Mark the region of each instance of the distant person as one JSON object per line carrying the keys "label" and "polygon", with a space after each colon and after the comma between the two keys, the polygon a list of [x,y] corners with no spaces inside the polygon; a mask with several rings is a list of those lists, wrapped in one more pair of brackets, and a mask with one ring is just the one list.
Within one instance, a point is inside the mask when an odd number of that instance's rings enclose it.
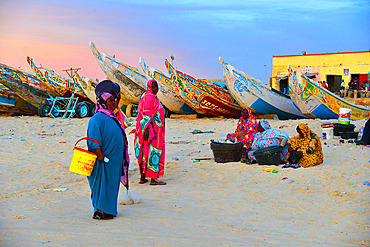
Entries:
{"label": "distant person", "polygon": [[249,163],[257,162],[257,161],[254,155],[255,150],[272,146],[281,146],[284,148],[281,153],[280,157],[282,161],[286,159],[287,148],[289,148],[286,146],[288,139],[289,141],[289,136],[284,132],[280,130],[272,128],[271,127],[268,121],[264,119],[263,119],[259,121],[257,129],[259,131],[257,132],[253,142],[251,148],[254,151],[250,151],[248,154],[246,162]]}
{"label": "distant person", "polygon": [[327,89],[328,91],[328,85],[324,80],[321,84],[321,87]]}
{"label": "distant person", "polygon": [[346,85],[344,79],[342,79],[340,90],[340,97],[345,97],[346,96],[345,93],[345,89]]}
{"label": "distant person", "polygon": [[364,89],[364,90],[368,91],[369,89],[369,84],[366,80],[362,85]]}
{"label": "distant person", "polygon": [[229,140],[235,142],[241,142],[244,144],[242,152],[243,156],[245,156],[252,145],[254,139],[257,132],[257,126],[258,126],[255,118],[248,107],[244,107],[242,110],[241,115],[243,115],[239,118],[235,132],[227,134],[226,140]]}
{"label": "distant person", "polygon": [[290,155],[293,153],[301,157],[296,163],[298,165],[302,167],[309,167],[318,165],[323,163],[323,154],[322,150],[321,143],[318,136],[305,124],[299,124],[296,129],[299,135],[291,138],[288,142],[289,143],[287,155],[287,159],[289,162]]}

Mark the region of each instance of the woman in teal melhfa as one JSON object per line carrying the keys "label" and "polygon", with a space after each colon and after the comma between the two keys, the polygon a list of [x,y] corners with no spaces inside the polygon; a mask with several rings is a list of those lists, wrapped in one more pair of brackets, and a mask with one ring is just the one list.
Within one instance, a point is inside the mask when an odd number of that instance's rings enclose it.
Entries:
{"label": "woman in teal melhfa", "polygon": [[[91,175],[88,179],[91,191],[91,198],[94,209],[93,219],[113,219],[117,214],[117,202],[120,184],[121,181],[127,187],[128,185],[127,174],[129,162],[128,149],[128,145],[124,125],[118,119],[113,111],[118,107],[112,94],[105,92],[97,97],[96,113],[90,120],[88,125],[87,136],[98,141],[102,147],[92,141],[88,141],[88,150],[97,154],[97,159]],[[106,157],[109,158],[109,161],[103,159]]]}

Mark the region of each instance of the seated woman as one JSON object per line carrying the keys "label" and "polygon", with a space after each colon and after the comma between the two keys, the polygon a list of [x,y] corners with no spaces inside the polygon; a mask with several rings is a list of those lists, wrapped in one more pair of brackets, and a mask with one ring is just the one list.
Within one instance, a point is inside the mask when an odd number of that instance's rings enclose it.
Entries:
{"label": "seated woman", "polygon": [[242,109],[242,117],[240,117],[238,122],[237,127],[235,132],[231,134],[227,134],[226,140],[229,140],[235,142],[242,142],[244,145],[242,152],[243,155],[245,155],[252,144],[254,137],[257,132],[257,124],[256,120],[248,107],[246,107]]}
{"label": "seated woman", "polygon": [[[281,160],[285,160],[287,151],[288,148],[286,144],[289,139],[289,137],[285,132],[275,129],[271,128],[271,127],[267,120],[263,119],[261,120],[260,120],[257,128],[258,132],[256,135],[251,147],[252,150],[269,147],[272,146],[277,146],[279,145],[284,147],[284,148],[281,154]],[[254,156],[254,152],[256,151],[250,151],[248,154],[248,158],[247,163],[251,163],[256,162],[256,158]]]}
{"label": "seated woman", "polygon": [[287,154],[287,158],[295,150],[297,155],[302,156],[296,164],[302,167],[309,167],[318,165],[323,163],[323,154],[322,150],[321,143],[317,135],[305,124],[299,124],[297,128],[296,128],[299,135],[292,138],[288,140],[289,145]]}

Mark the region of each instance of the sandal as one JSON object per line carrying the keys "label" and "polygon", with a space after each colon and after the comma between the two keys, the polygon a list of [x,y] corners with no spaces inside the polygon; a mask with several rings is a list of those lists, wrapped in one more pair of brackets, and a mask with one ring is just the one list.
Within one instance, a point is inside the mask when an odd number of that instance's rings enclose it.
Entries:
{"label": "sandal", "polygon": [[113,215],[104,213],[103,211],[99,210],[95,212],[92,218],[95,219],[102,220],[113,219],[114,217]]}
{"label": "sandal", "polygon": [[145,180],[141,181],[143,180],[140,180],[139,184],[144,184],[148,182],[150,180],[146,179]]}
{"label": "sandal", "polygon": [[163,181],[156,181],[152,182],[151,180],[150,185],[166,185],[167,183]]}

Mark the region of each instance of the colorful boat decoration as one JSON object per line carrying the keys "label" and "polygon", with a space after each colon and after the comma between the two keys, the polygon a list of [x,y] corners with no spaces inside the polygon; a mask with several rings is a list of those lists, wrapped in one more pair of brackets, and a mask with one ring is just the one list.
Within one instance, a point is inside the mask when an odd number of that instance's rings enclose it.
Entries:
{"label": "colorful boat decoration", "polygon": [[174,85],[174,91],[193,109],[200,114],[212,117],[213,116],[222,116],[232,118],[239,118],[241,115],[241,107],[230,94],[228,90],[210,83],[207,81],[193,77],[175,69],[166,58],[165,65],[169,73]]}
{"label": "colorful boat decoration", "polygon": [[37,78],[41,81],[43,85],[47,87],[50,92],[51,96],[55,97],[56,96],[63,96],[65,93],[67,89],[66,90],[66,85],[60,85],[50,78],[49,71],[45,69],[42,70],[37,67],[34,63],[32,58],[28,57],[27,56],[27,61],[31,68],[34,72]]}
{"label": "colorful boat decoration", "polygon": [[74,76],[75,85],[78,85],[80,88],[84,93],[92,102],[96,104],[97,103],[96,99],[95,90],[96,85],[97,87],[98,82],[90,78],[86,77],[82,77],[77,73],[79,72],[75,71],[75,78]]}
{"label": "colorful boat decoration", "polygon": [[182,98],[177,95],[173,89],[172,82],[169,76],[158,70],[152,67],[148,67],[144,61],[144,59],[140,57],[139,59],[139,63],[141,66],[145,75],[146,75],[148,80],[151,79],[155,79],[158,83],[159,90],[157,95],[162,104],[171,111],[178,114],[196,114],[196,112],[186,104]]}
{"label": "colorful boat decoration", "polygon": [[307,77],[301,73],[288,66],[289,76],[289,89],[292,99],[297,106],[301,109],[302,113],[311,118],[330,119],[337,119],[339,114],[339,108],[347,108],[352,110],[350,117],[351,120],[364,119],[368,119],[370,116],[370,107],[368,107],[351,103],[341,98],[328,90],[318,86],[317,83]]}
{"label": "colorful boat decoration", "polygon": [[234,67],[227,63],[220,57],[219,59],[222,67],[224,77],[228,88],[232,95],[242,107],[250,107],[253,112],[260,114],[276,114],[279,119],[288,119],[305,118],[305,116],[291,100],[289,96],[275,90],[270,87],[265,85],[260,81],[234,68]]}
{"label": "colorful boat decoration", "polygon": [[126,64],[117,59],[97,50],[94,43],[90,41],[90,47],[99,65],[106,75],[109,80],[111,80],[119,85],[121,90],[121,101],[125,102],[125,105],[129,105],[131,103],[138,104],[142,95],[146,90],[147,78],[136,68]]}
{"label": "colorful boat decoration", "polygon": [[53,90],[54,92],[59,93],[59,96],[64,97],[70,97],[73,92],[74,96],[78,98],[78,102],[86,101],[87,102],[92,102],[77,85],[76,88],[72,79],[66,78],[51,70],[44,68],[39,69],[33,62],[32,58],[27,57],[27,61],[30,65],[39,79],[43,82],[45,86],[48,86],[48,88]]}
{"label": "colorful boat decoration", "polygon": [[28,107],[36,108],[43,103],[45,103],[47,98],[48,98],[48,95],[40,91],[29,85],[14,77],[9,76],[0,72],[0,82],[16,94],[17,96],[21,98],[28,103],[30,103],[25,106]]}
{"label": "colorful boat decoration", "polygon": [[14,106],[15,104],[16,98],[16,94],[12,91],[5,87],[6,86],[1,85],[0,88],[0,104],[3,105],[7,105]]}
{"label": "colorful boat decoration", "polygon": [[0,63],[0,72],[4,74],[19,80],[26,84],[30,85],[31,86],[37,90],[42,92],[46,94],[50,94],[51,92],[37,77],[32,74],[29,73],[19,69],[16,69],[12,67]]}

